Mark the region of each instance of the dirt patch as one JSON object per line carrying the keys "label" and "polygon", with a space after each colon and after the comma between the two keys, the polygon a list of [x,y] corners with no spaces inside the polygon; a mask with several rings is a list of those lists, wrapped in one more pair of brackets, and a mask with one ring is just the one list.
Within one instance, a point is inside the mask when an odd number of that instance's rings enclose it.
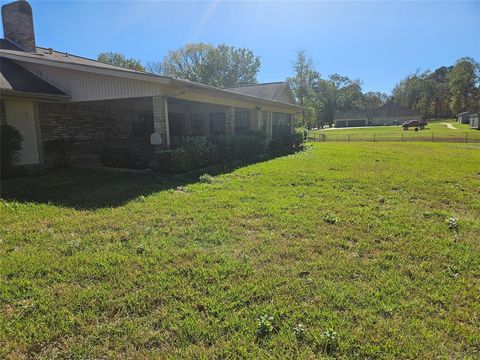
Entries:
{"label": "dirt patch", "polygon": [[447,128],[455,130],[456,129],[458,129],[451,124],[449,123],[443,123],[441,124],[446,125]]}

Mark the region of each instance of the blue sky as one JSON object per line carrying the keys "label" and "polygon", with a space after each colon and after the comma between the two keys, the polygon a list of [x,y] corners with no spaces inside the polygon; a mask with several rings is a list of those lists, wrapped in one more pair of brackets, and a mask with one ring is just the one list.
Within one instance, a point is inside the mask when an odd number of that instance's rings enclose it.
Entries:
{"label": "blue sky", "polygon": [[324,77],[334,72],[363,80],[363,91],[381,91],[389,93],[402,77],[419,69],[424,70],[452,64],[460,57],[469,56],[480,62],[480,2],[425,2],[421,1],[399,2],[264,2],[186,1],[167,2],[151,1],[30,1],[34,14],[37,44],[78,55],[95,58],[101,51],[117,51],[146,62],[162,59],[168,50],[177,48],[189,42],[221,43],[250,49],[261,58],[262,65],[258,78],[261,82],[278,81],[292,75],[292,63],[297,50],[304,49],[314,60],[317,69]]}

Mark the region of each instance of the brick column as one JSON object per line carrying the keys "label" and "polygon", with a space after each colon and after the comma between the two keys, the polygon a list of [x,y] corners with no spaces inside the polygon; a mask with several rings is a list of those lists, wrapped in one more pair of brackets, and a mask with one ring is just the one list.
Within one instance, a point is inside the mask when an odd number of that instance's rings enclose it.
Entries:
{"label": "brick column", "polygon": [[168,107],[167,98],[164,96],[153,96],[152,99],[153,111],[154,131],[160,133],[164,142],[163,142],[162,146],[158,146],[158,150],[162,148],[168,148],[170,145],[170,141],[168,119]]}
{"label": "brick column", "polygon": [[235,109],[232,105],[231,107],[229,107],[226,113],[225,122],[225,135],[234,134],[235,130]]}

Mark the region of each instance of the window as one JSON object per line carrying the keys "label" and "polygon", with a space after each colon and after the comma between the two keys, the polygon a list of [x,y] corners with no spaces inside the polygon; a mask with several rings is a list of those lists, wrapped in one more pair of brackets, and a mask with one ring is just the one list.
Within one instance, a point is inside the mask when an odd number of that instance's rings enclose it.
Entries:
{"label": "window", "polygon": [[223,113],[211,113],[210,116],[210,131],[212,135],[224,135],[225,133],[225,113],[221,112]]}
{"label": "window", "polygon": [[278,113],[274,112],[273,114],[272,112],[272,138],[276,138],[291,134],[291,116],[290,114],[282,113]]}
{"label": "window", "polygon": [[195,136],[204,135],[205,131],[204,130],[204,118],[203,114],[192,114],[190,119],[190,123],[191,135]]}
{"label": "window", "polygon": [[132,133],[133,137],[145,137],[150,136],[150,134],[154,132],[153,119],[153,113],[146,111],[141,111],[137,113],[132,122]]}
{"label": "window", "polygon": [[169,122],[169,129],[170,135],[171,137],[175,137],[182,136],[186,134],[185,129],[185,117],[183,113],[170,113],[168,114]]}
{"label": "window", "polygon": [[250,126],[249,127],[250,119],[250,115],[249,111],[238,111],[240,112],[235,112],[235,133],[237,134],[242,133],[248,130]]}

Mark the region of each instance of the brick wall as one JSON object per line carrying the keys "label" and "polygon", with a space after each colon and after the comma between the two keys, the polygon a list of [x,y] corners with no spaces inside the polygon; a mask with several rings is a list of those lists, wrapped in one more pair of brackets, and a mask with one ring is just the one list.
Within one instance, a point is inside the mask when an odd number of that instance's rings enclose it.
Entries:
{"label": "brick wall", "polygon": [[139,137],[133,136],[133,121],[138,117],[140,112],[152,111],[152,104],[151,99],[145,99],[86,102],[78,103],[39,103],[39,121],[43,141],[65,138],[70,138],[74,140],[74,157],[83,158],[98,154],[101,147],[110,144],[129,144],[146,153],[153,150],[149,142],[149,136]]}

